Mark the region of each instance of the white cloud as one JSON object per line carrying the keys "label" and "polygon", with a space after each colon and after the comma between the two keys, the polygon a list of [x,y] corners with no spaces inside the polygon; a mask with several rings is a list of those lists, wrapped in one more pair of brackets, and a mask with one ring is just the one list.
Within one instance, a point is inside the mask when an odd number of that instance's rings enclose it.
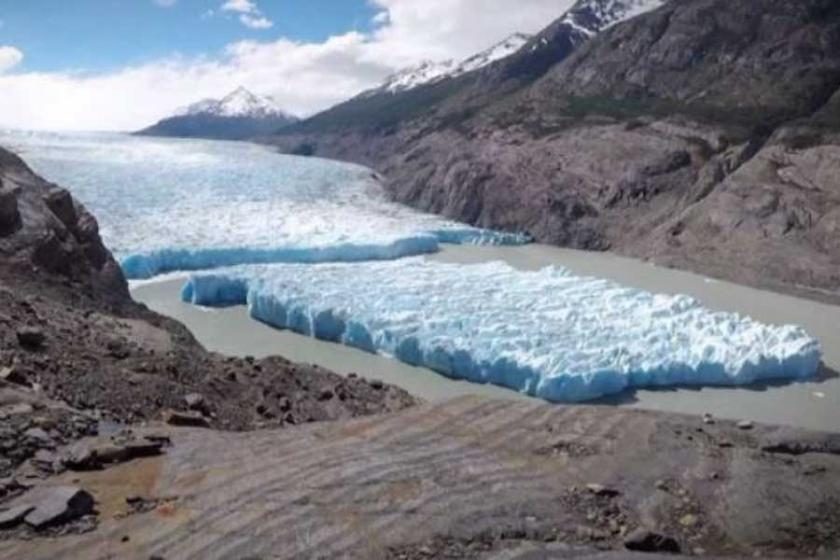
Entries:
{"label": "white cloud", "polygon": [[261,30],[273,27],[273,22],[265,17],[263,16],[255,16],[247,14],[242,14],[239,18],[243,25],[252,29],[259,29]]}
{"label": "white cloud", "polygon": [[[344,100],[380,82],[389,72],[424,59],[464,58],[517,31],[536,32],[558,17],[573,0],[517,0],[515,8],[510,0],[371,0],[384,16],[378,16],[375,30],[369,34],[348,32],[317,43],[298,42],[283,38],[272,41],[245,41],[229,45],[223,52],[198,58],[172,57],[107,73],[14,73],[0,76],[0,127],[51,129],[132,130],[150,124],[178,108],[206,97],[220,97],[242,84],[256,93],[273,96],[285,109],[304,116]],[[257,5],[249,0],[230,0],[234,6]]]}
{"label": "white cloud", "polygon": [[371,4],[380,10],[374,21],[381,24],[374,30],[372,55],[395,65],[404,66],[425,59],[463,58],[483,49],[515,32],[535,33],[545,27],[569,8],[575,0],[370,0]]}
{"label": "white cloud", "polygon": [[0,46],[0,74],[4,73],[16,66],[23,60],[24,56],[20,50],[11,46]]}
{"label": "white cloud", "polygon": [[245,26],[251,29],[260,30],[270,29],[274,25],[271,20],[264,16],[254,1],[250,0],[226,0],[219,9],[223,12],[239,13],[239,21]]}
{"label": "white cloud", "polygon": [[227,0],[221,7],[222,11],[242,13],[245,14],[254,14],[258,13],[258,9],[255,3],[251,0]]}

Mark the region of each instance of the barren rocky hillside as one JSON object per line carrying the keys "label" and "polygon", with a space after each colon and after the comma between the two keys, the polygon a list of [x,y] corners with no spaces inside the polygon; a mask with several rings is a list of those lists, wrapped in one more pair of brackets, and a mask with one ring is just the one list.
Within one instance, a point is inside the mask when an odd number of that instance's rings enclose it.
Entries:
{"label": "barren rocky hillside", "polygon": [[[560,20],[545,31],[553,42],[554,64],[546,64],[544,51],[523,51],[460,81],[413,93],[415,97],[389,100],[391,122],[338,119],[348,107],[337,107],[271,140],[289,152],[304,146],[307,152],[366,163],[381,171],[395,200],[478,225],[530,232],[539,241],[577,248],[614,251],[741,282],[838,301],[840,252],[837,241],[840,213],[840,5],[830,0],[672,0],[661,8],[605,30],[588,41],[571,42]],[[418,104],[427,112],[406,110]]]}

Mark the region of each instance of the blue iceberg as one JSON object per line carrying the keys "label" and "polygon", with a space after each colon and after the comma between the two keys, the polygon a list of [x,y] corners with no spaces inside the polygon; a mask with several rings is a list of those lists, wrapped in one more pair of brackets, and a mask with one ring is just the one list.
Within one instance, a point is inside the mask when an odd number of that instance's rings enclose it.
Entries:
{"label": "blue iceberg", "polygon": [[815,375],[821,360],[820,344],[800,327],[766,325],[733,313],[711,311],[690,297],[652,294],[600,279],[579,277],[554,266],[535,272],[522,272],[500,262],[467,266],[431,262],[418,257],[399,261],[344,264],[244,266],[191,276],[181,293],[185,302],[208,306],[247,304],[252,317],[269,325],[372,352],[385,353],[409,364],[427,367],[449,377],[503,386],[554,402],[580,402],[621,392],[627,389],[674,386],[737,386],[772,380],[805,380]]}

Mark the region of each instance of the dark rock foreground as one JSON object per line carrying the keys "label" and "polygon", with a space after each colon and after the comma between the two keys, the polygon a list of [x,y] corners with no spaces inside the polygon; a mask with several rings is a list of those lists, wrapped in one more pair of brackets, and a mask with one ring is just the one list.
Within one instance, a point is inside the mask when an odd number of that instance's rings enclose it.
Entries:
{"label": "dark rock foreground", "polygon": [[[835,557],[840,550],[840,465],[838,437],[759,425],[745,431],[732,422],[706,423],[701,418],[603,407],[569,407],[529,402],[509,402],[464,398],[381,416],[278,430],[237,433],[169,427],[172,444],[163,455],[126,463],[109,470],[65,475],[80,479],[96,498],[100,521],[96,531],[60,539],[0,542],[0,556],[11,558],[157,558],[174,559],[315,558],[402,559],[443,558],[543,559],[548,558],[649,558],[651,550],[714,558],[770,558]],[[131,514],[132,504],[142,500],[152,506]]]}

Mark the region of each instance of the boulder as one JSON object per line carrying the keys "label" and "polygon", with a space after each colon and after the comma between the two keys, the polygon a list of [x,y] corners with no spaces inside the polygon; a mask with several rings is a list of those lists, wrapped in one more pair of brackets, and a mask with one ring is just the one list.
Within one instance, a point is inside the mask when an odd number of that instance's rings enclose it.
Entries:
{"label": "boulder", "polygon": [[207,414],[208,410],[207,404],[204,396],[198,393],[191,393],[185,396],[184,401],[188,409],[194,411],[199,412],[203,414]]}
{"label": "boulder", "polygon": [[43,330],[37,327],[22,327],[17,332],[17,339],[19,344],[23,347],[33,349],[39,349],[45,344],[46,336],[43,331]]}
{"label": "boulder", "polygon": [[59,187],[52,187],[43,197],[43,199],[49,209],[68,229],[74,229],[78,220],[72,197],[68,191]]}
{"label": "boulder", "polygon": [[0,530],[5,530],[13,528],[20,524],[24,519],[34,508],[32,505],[20,505],[4,511],[0,511]]}
{"label": "boulder", "polygon": [[127,451],[130,459],[149,457],[160,455],[163,451],[164,442],[159,440],[154,440],[145,438],[138,440],[132,441],[125,444],[125,448]]}
{"label": "boulder", "polygon": [[167,424],[175,426],[188,427],[200,427],[205,428],[209,427],[209,423],[205,417],[200,414],[192,413],[187,413],[175,411],[169,411],[164,414],[164,419]]}
{"label": "boulder", "polygon": [[38,442],[43,445],[51,445],[54,443],[52,439],[47,432],[42,429],[43,428],[31,428],[25,431],[24,436],[29,439],[34,440]]}
{"label": "boulder", "polygon": [[66,454],[63,459],[64,465],[73,470],[92,470],[98,468],[99,464],[93,451],[89,445],[84,442],[80,442],[75,444],[67,450]]}
{"label": "boulder", "polygon": [[8,367],[0,369],[0,379],[9,383],[22,386],[29,387],[30,383],[27,375],[23,370],[18,367]]}
{"label": "boulder", "polygon": [[43,529],[52,526],[66,523],[92,513],[94,509],[94,499],[89,493],[79,488],[70,486],[43,486],[33,490],[24,497],[27,504],[34,508],[25,516],[24,521],[36,530]]}
{"label": "boulder", "polygon": [[602,497],[606,497],[610,498],[618,496],[620,492],[616,490],[597,483],[591,483],[586,485],[586,489],[591,493],[597,496]]}
{"label": "boulder", "polygon": [[78,442],[69,448],[62,459],[62,463],[68,468],[75,471],[96,470],[107,466],[121,463],[135,459],[160,455],[166,442],[163,440],[142,438],[123,441],[116,440],[105,442],[91,440]]}
{"label": "boulder", "polygon": [[680,545],[674,538],[644,529],[638,529],[628,535],[624,541],[625,548],[632,551],[650,553],[670,553],[675,554],[680,553],[681,549]]}

